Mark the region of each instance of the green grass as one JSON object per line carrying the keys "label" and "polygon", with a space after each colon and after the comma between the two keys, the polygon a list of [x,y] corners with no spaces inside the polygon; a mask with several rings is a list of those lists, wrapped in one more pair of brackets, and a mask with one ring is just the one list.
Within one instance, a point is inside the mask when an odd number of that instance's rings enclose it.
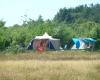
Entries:
{"label": "green grass", "polygon": [[41,54],[39,53],[32,53],[15,54],[0,54],[0,80],[100,80],[100,59],[99,61],[100,57],[98,56],[100,56],[99,52],[87,52],[81,51],[83,52],[77,51],[66,51],[64,52],[45,52]]}

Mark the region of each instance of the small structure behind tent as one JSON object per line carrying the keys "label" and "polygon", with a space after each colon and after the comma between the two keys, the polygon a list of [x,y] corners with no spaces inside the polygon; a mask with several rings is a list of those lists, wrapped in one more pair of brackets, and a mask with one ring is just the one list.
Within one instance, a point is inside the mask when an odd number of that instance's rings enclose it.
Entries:
{"label": "small structure behind tent", "polygon": [[71,49],[89,49],[93,50],[95,45],[96,40],[92,38],[71,38],[73,39],[69,40],[67,44],[68,44],[68,48]]}
{"label": "small structure behind tent", "polygon": [[39,51],[52,50],[59,50],[60,48],[60,39],[57,39],[53,38],[46,33],[42,36],[36,36],[30,43],[28,47],[28,49],[33,49],[38,51],[41,50]]}

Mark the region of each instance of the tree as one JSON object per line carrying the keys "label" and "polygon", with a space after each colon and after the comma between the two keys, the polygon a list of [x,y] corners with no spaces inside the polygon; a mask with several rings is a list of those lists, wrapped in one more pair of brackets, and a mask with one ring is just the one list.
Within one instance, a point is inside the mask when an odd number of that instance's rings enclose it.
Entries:
{"label": "tree", "polygon": [[42,16],[40,15],[37,20],[37,22],[41,24],[42,23],[44,22]]}
{"label": "tree", "polygon": [[0,21],[0,27],[4,27],[5,26],[5,22],[1,20]]}

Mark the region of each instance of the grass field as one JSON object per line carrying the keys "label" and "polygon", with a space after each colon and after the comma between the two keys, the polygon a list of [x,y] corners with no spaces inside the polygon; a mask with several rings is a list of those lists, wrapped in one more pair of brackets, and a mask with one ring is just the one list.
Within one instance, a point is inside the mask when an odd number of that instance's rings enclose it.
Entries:
{"label": "grass field", "polygon": [[30,52],[32,53],[15,54],[0,54],[0,80],[100,80],[100,56],[99,52],[87,52],[81,51],[83,52],[75,51],[68,51],[64,52],[45,52],[42,54],[34,53]]}

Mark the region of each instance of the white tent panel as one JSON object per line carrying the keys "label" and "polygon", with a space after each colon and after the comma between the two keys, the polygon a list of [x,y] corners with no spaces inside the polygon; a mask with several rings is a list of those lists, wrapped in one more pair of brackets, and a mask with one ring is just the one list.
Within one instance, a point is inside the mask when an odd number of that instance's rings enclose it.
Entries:
{"label": "white tent panel", "polygon": [[86,49],[86,44],[82,41],[80,39],[80,45],[79,49]]}
{"label": "white tent panel", "polygon": [[35,39],[54,39],[45,32],[43,36],[36,36]]}
{"label": "white tent panel", "polygon": [[76,44],[74,44],[71,49],[77,49],[76,46]]}
{"label": "white tent panel", "polygon": [[55,50],[59,50],[60,48],[60,40],[58,39],[54,39],[56,40],[50,40],[55,49]]}

